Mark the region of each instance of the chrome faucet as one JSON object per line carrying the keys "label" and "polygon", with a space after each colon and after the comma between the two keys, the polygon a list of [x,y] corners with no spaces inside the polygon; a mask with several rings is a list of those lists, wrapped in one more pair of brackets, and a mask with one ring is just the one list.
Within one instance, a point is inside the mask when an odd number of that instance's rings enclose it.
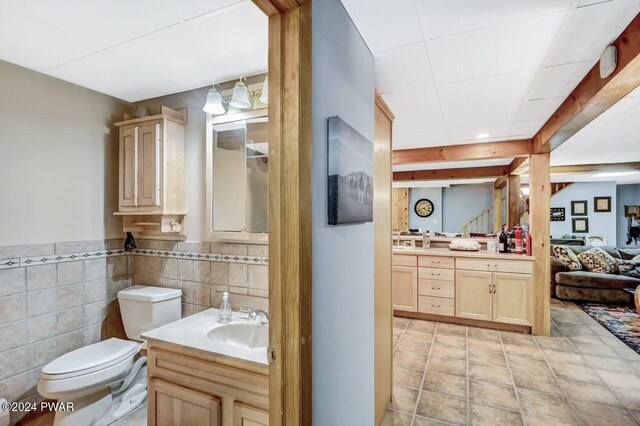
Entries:
{"label": "chrome faucet", "polygon": [[240,307],[239,311],[247,314],[247,318],[253,321],[260,319],[261,324],[269,324],[269,317],[268,310],[254,310],[244,307]]}

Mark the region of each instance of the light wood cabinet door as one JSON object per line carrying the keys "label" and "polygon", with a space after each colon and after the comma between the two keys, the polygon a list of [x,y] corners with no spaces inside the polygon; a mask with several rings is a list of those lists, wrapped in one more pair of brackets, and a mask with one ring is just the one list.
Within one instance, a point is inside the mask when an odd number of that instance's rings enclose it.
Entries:
{"label": "light wood cabinet door", "polygon": [[138,127],[138,206],[160,206],[160,179],[161,169],[160,158],[161,154],[160,137],[160,124],[151,124]]}
{"label": "light wood cabinet door", "polygon": [[148,383],[149,407],[148,425],[153,426],[221,426],[221,400],[214,396],[157,379],[151,378]]}
{"label": "light wood cabinet door", "polygon": [[234,403],[233,426],[269,426],[269,415],[267,411],[262,410],[239,403]]}
{"label": "light wood cabinet door", "polygon": [[530,325],[529,315],[530,307],[530,300],[529,293],[532,287],[531,276],[523,274],[493,273],[493,280],[494,290],[493,297],[493,320],[498,322],[525,325]]}
{"label": "light wood cabinet door", "polygon": [[399,266],[393,266],[393,309],[398,310],[416,312],[418,308],[418,274],[417,267]]}
{"label": "light wood cabinet door", "polygon": [[456,271],[456,302],[455,317],[492,321],[492,273],[479,271]]}
{"label": "light wood cabinet door", "polygon": [[405,230],[409,228],[409,192],[407,188],[394,188],[392,194],[392,226],[393,230]]}
{"label": "light wood cabinet door", "polygon": [[132,128],[124,129],[120,130],[119,152],[120,174],[119,181],[120,185],[119,190],[119,206],[132,207],[137,206],[137,186],[138,150],[137,127]]}

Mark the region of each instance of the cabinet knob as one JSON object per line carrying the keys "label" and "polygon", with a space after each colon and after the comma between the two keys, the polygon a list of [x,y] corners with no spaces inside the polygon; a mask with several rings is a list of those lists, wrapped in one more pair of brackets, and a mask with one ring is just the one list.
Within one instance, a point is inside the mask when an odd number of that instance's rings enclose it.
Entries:
{"label": "cabinet knob", "polygon": [[442,288],[438,287],[432,287],[433,290],[439,290]]}
{"label": "cabinet knob", "polygon": [[432,305],[432,307],[437,308],[441,307],[439,306],[441,305]]}
{"label": "cabinet knob", "polygon": [[432,273],[432,276],[440,276],[440,273]]}

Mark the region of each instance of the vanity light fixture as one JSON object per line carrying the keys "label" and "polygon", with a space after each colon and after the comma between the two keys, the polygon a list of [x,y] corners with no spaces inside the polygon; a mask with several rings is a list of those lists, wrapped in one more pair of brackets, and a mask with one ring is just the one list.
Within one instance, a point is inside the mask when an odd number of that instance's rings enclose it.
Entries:
{"label": "vanity light fixture", "polygon": [[268,104],[268,75],[264,80],[262,88],[262,92],[260,96],[259,101],[264,104]]}
{"label": "vanity light fixture", "polygon": [[246,82],[247,82],[246,78],[241,77],[239,81],[235,84],[231,101],[230,100],[229,105],[235,108],[242,109],[246,109],[252,106],[249,95]]}
{"label": "vanity light fixture", "polygon": [[222,97],[220,93],[220,88],[218,84],[214,84],[207,94],[206,102],[203,108],[203,111],[214,115],[220,115],[226,113],[223,103]]}

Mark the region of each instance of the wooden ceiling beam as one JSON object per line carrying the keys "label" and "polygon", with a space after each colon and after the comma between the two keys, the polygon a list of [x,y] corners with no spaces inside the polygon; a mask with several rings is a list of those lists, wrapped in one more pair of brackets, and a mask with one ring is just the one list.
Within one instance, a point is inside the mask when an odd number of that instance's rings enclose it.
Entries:
{"label": "wooden ceiling beam", "polygon": [[529,157],[518,157],[513,160],[509,167],[510,174],[517,175],[523,175],[528,170],[529,166]]}
{"label": "wooden ceiling beam", "polygon": [[502,189],[506,187],[508,182],[508,176],[500,176],[494,183],[494,189]]}
{"label": "wooden ceiling beam", "polygon": [[393,181],[399,181],[426,180],[441,180],[460,179],[491,178],[509,175],[509,170],[508,166],[490,166],[488,167],[454,168],[446,169],[425,170],[405,171],[399,171],[393,172]]}
{"label": "wooden ceiling beam", "polygon": [[[550,174],[554,175],[569,174],[585,174],[590,173],[613,172],[636,171],[640,171],[640,162],[630,162],[626,163],[593,164],[581,165],[555,166],[550,167]],[[528,170],[525,175],[529,174]]]}
{"label": "wooden ceiling beam", "polygon": [[505,158],[516,157],[528,157],[532,152],[532,139],[525,139],[523,140],[516,140],[458,145],[443,146],[422,148],[399,150],[393,151],[393,164],[397,165],[423,163],[438,162],[476,160]]}
{"label": "wooden ceiling beam", "polygon": [[613,43],[617,50],[618,63],[615,71],[607,78],[601,78],[599,73],[600,61],[593,67],[533,138],[533,153],[546,153],[551,152],[633,90],[640,85],[640,15],[639,13]]}

